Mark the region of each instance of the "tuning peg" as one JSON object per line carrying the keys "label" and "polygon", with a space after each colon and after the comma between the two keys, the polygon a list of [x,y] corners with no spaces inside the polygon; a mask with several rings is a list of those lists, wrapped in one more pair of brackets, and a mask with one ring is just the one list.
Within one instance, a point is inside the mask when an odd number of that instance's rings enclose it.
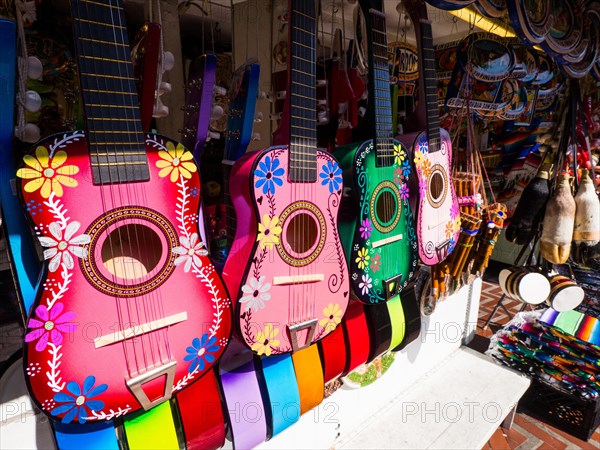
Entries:
{"label": "tuning peg", "polygon": [[212,140],[210,139],[214,139],[216,140],[220,139],[220,133],[212,131],[209,130],[208,133],[207,137],[207,141]]}
{"label": "tuning peg", "polygon": [[318,79],[317,78],[316,83],[317,88],[321,87],[325,87],[327,84],[327,80],[325,79]]}
{"label": "tuning peg", "polygon": [[258,95],[257,96],[258,99],[264,100],[268,100],[268,96],[266,92],[267,91],[260,91]]}
{"label": "tuning peg", "polygon": [[317,119],[318,125],[323,125],[329,123],[329,118],[327,112],[328,111],[319,111],[317,114]]}
{"label": "tuning peg", "polygon": [[214,94],[217,95],[225,96],[227,94],[227,90],[224,88],[220,86],[215,85],[214,88]]}
{"label": "tuning peg", "polygon": [[153,109],[153,117],[158,118],[163,118],[169,115],[169,108],[165,105],[162,102],[160,98],[157,98],[156,102]]}
{"label": "tuning peg", "polygon": [[326,106],[327,104],[327,100],[325,99],[317,99],[317,107],[322,106]]}
{"label": "tuning peg", "polygon": [[361,118],[365,116],[366,112],[366,108],[364,106],[360,106],[358,110],[358,114]]}
{"label": "tuning peg", "polygon": [[167,93],[171,93],[172,89],[172,85],[170,83],[166,82],[161,82],[159,85],[158,90],[158,94],[159,96],[164,94]]}
{"label": "tuning peg", "polygon": [[347,102],[343,102],[338,104],[338,113],[340,114],[344,114],[346,113],[348,108],[348,104]]}
{"label": "tuning peg", "polygon": [[28,143],[35,143],[39,141],[41,137],[41,132],[38,126],[32,123],[28,123],[21,129],[15,126],[15,136],[23,142]]}
{"label": "tuning peg", "polygon": [[41,62],[37,57],[33,56],[29,56],[27,62],[28,78],[32,79],[37,80],[41,79],[43,74],[43,66]]}
{"label": "tuning peg", "polygon": [[251,137],[251,140],[254,141],[259,141],[261,140],[261,136],[259,132],[254,132]]}
{"label": "tuning peg", "polygon": [[254,122],[258,123],[262,122],[263,118],[264,118],[264,114],[263,113],[259,111],[260,112],[256,112],[254,119]]}
{"label": "tuning peg", "polygon": [[278,100],[282,100],[286,98],[287,93],[284,89],[283,91],[278,91],[272,92],[269,94],[265,94],[265,99],[272,102]]}
{"label": "tuning peg", "polygon": [[35,91],[31,90],[27,90],[22,100],[24,108],[28,111],[34,113],[40,110],[42,104],[42,100],[40,95]]}
{"label": "tuning peg", "polygon": [[169,51],[165,51],[163,54],[162,62],[163,64],[163,68],[165,71],[169,71],[173,69],[175,62],[175,58],[173,53]]}
{"label": "tuning peg", "polygon": [[282,116],[282,113],[271,113],[270,115],[269,113],[269,118],[272,120],[281,120]]}
{"label": "tuning peg", "polygon": [[211,113],[210,120],[212,121],[216,121],[222,118],[224,114],[223,106],[216,104],[211,108]]}

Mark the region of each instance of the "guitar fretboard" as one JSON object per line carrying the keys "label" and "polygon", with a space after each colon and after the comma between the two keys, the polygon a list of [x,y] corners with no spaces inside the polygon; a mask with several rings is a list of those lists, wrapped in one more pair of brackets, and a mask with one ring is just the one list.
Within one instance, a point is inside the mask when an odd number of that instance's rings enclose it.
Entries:
{"label": "guitar fretboard", "polygon": [[388,50],[385,15],[380,10],[370,9],[369,13],[371,28],[369,36],[371,54],[369,66],[370,74],[370,98],[375,100],[372,103],[374,110],[376,160],[378,166],[390,166],[394,160],[392,114],[389,75]]}
{"label": "guitar fretboard", "polygon": [[317,178],[317,168],[316,149],[317,145],[316,118],[316,11],[315,0],[290,0],[289,41],[290,102],[290,152],[289,177],[291,182],[315,182]]}
{"label": "guitar fretboard", "polygon": [[119,0],[72,0],[71,4],[80,80],[87,126],[87,135],[92,166],[93,180],[94,184],[109,184],[149,180],[149,170],[140,118],[139,103],[131,59],[129,43],[122,5]]}
{"label": "guitar fretboard", "polygon": [[436,83],[435,56],[433,43],[431,22],[424,20],[420,20],[420,38],[421,42],[420,51],[422,56],[421,59],[423,74],[422,81],[424,85],[424,95],[427,123],[427,129],[429,152],[434,152],[440,149],[440,135],[439,131],[440,125],[439,120],[438,101]]}

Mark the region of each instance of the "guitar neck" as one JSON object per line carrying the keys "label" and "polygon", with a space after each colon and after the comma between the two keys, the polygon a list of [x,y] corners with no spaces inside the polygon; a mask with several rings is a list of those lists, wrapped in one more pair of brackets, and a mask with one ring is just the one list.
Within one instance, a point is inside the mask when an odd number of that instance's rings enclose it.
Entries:
{"label": "guitar neck", "polygon": [[427,18],[427,12],[425,4],[422,0],[406,0],[405,4],[415,28],[420,59],[419,64],[421,95],[417,109],[417,114],[420,128],[427,131],[428,138],[429,152],[434,152],[440,149],[439,115],[437,95],[435,61],[435,56],[433,43],[431,22]]}
{"label": "guitar neck", "polygon": [[149,180],[149,171],[140,117],[139,104],[122,4],[119,0],[73,1],[71,3],[80,80],[87,125],[87,133],[94,184],[107,184],[144,181]]}
{"label": "guitar neck", "polygon": [[236,228],[235,211],[229,189],[229,182],[232,165],[233,164],[229,161],[223,163],[222,169],[223,171],[223,199],[226,210],[226,222],[227,248],[230,250],[235,236]]}
{"label": "guitar neck", "polygon": [[393,136],[392,115],[388,58],[388,50],[385,14],[379,10],[372,8],[368,10],[367,30],[368,30],[369,55],[370,98],[375,100],[371,104],[371,116],[375,127],[374,138],[377,162],[378,166],[389,166],[394,162],[393,147]]}
{"label": "guitar neck", "polygon": [[316,116],[316,9],[315,0],[290,0],[289,16],[289,58],[288,77],[290,84],[289,94],[290,140],[290,151],[289,178],[291,182],[315,182],[317,178],[317,170],[316,149],[317,145]]}

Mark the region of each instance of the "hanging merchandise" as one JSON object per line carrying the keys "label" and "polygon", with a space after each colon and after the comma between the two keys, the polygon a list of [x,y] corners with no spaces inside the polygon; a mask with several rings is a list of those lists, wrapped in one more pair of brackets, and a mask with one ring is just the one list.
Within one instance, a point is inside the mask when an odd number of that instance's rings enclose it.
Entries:
{"label": "hanging merchandise", "polygon": [[571,188],[569,183],[570,177],[567,175],[562,175],[558,177],[558,181],[556,189],[548,202],[543,222],[543,229],[540,241],[540,247],[542,256],[548,261],[555,264],[562,264],[566,262],[569,257],[573,235],[573,231],[575,218],[575,201],[571,192]]}
{"label": "hanging merchandise", "polygon": [[573,234],[573,242],[577,245],[584,244],[588,246],[593,246],[599,243],[600,239],[600,201],[596,192],[594,184],[587,169],[581,170],[581,178],[579,188],[575,196],[576,210],[575,222]]}
{"label": "hanging merchandise", "polygon": [[538,231],[539,225],[543,218],[546,206],[549,196],[549,187],[548,183],[551,166],[548,164],[544,164],[537,175],[527,186],[523,192],[519,202],[506,231],[506,239],[519,245],[523,245],[528,243],[534,238]]}

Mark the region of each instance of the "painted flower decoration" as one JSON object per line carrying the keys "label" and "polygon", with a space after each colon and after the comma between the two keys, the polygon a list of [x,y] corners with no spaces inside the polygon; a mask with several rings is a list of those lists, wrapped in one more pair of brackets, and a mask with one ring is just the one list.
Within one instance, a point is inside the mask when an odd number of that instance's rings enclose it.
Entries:
{"label": "painted flower decoration", "polygon": [[159,159],[156,161],[156,165],[160,170],[158,175],[162,178],[166,177],[170,174],[170,181],[174,183],[178,181],[180,177],[180,175],[187,179],[191,178],[193,173],[197,171],[197,167],[193,160],[193,156],[191,152],[187,151],[183,145],[179,143],[175,146],[173,142],[169,141],[166,144],[166,151],[162,150],[158,152]]}
{"label": "painted flower decoration", "polygon": [[25,335],[25,342],[30,342],[38,340],[35,347],[36,351],[40,352],[44,350],[49,342],[55,345],[61,345],[63,341],[63,333],[73,332],[76,328],[76,324],[72,322],[76,315],[74,312],[63,312],[65,306],[60,302],[56,302],[53,307],[49,309],[44,305],[39,305],[35,310],[36,318],[30,318],[27,325],[32,330]]}
{"label": "painted flower decoration", "polygon": [[373,229],[372,224],[369,218],[365,218],[362,222],[361,226],[359,229],[361,236],[362,239],[369,239],[370,236]]}
{"label": "painted flower decoration", "polygon": [[258,167],[254,172],[254,176],[256,180],[255,186],[257,189],[262,187],[263,194],[275,194],[275,186],[282,186],[283,184],[282,178],[285,172],[284,168],[279,167],[280,163],[278,159],[267,156],[264,160],[259,162]]}
{"label": "painted flower decoration", "polygon": [[280,344],[280,340],[276,339],[276,338],[279,333],[279,328],[273,328],[272,324],[267,324],[263,331],[259,331],[256,335],[256,341],[251,348],[259,355],[271,356],[272,347],[276,347]]}
{"label": "painted flower decoration", "polygon": [[423,177],[427,178],[431,175],[432,169],[431,162],[427,159],[426,159],[422,162],[421,166],[421,170]]}
{"label": "painted flower decoration", "polygon": [[447,236],[445,237],[449,239],[454,233],[455,222],[453,221],[449,221],[446,225],[445,234]]}
{"label": "painted flower decoration", "polygon": [[361,294],[366,295],[372,287],[372,280],[367,273],[362,275],[362,280],[359,284],[359,288],[361,289]]}
{"label": "painted flower decoration", "polygon": [[43,251],[44,259],[49,260],[49,269],[52,273],[57,270],[61,263],[68,269],[73,269],[74,265],[74,261],[72,255],[83,259],[88,257],[88,250],[81,246],[89,243],[91,239],[89,235],[84,234],[74,237],[75,233],[80,229],[80,222],[74,221],[65,227],[64,234],[58,222],[53,222],[47,227],[53,237],[42,236],[38,238],[42,246],[48,249]]}
{"label": "painted flower decoration", "polygon": [[400,193],[400,198],[403,200],[408,200],[409,198],[410,193],[409,192],[409,188],[407,184],[405,183],[403,183],[400,187],[399,191]]}
{"label": "painted flower decoration", "polygon": [[266,276],[262,275],[257,279],[253,277],[249,279],[248,283],[242,287],[242,292],[245,294],[241,297],[240,302],[245,304],[244,311],[251,309],[255,312],[259,309],[264,309],[265,305],[264,302],[270,300],[271,296],[269,292],[271,285],[270,283],[265,283]]}
{"label": "painted flower decoration", "polygon": [[263,249],[265,248],[270,249],[275,245],[279,243],[279,236],[282,232],[282,228],[279,224],[279,219],[276,215],[271,218],[267,213],[263,217],[262,223],[258,224],[258,234],[257,241],[259,241],[260,248]]}
{"label": "painted flower decoration", "polygon": [[428,147],[428,141],[424,138],[422,137],[421,141],[419,143],[419,151],[424,154],[426,154],[429,152]]}
{"label": "painted flower decoration", "polygon": [[337,325],[341,323],[343,313],[338,304],[329,303],[323,310],[323,318],[319,322],[320,327],[325,327],[327,332],[331,332],[335,329]]}
{"label": "painted flower decoration", "polygon": [[327,164],[322,166],[322,170],[319,176],[322,179],[321,183],[323,186],[328,185],[329,191],[330,193],[334,193],[335,191],[339,190],[342,183],[342,171],[336,162],[328,161]]}
{"label": "painted flower decoration", "polygon": [[403,176],[407,178],[409,177],[411,172],[411,167],[410,162],[407,158],[402,164],[402,170]]}
{"label": "painted flower decoration", "polygon": [[374,273],[378,272],[381,268],[381,257],[379,253],[376,253],[371,260],[371,264],[370,267],[372,272]]}
{"label": "painted flower decoration", "polygon": [[419,180],[419,191],[421,196],[425,196],[428,188],[427,178],[423,178]]}
{"label": "painted flower decoration", "polygon": [[455,236],[452,236],[449,241],[448,252],[451,253],[452,253],[456,245],[456,243],[454,237]]}
{"label": "painted flower decoration", "polygon": [[399,166],[395,168],[394,172],[394,176],[396,180],[401,181],[403,177],[403,171],[401,166]]}
{"label": "painted flower decoration", "polygon": [[109,385],[105,384],[101,384],[95,387],[94,386],[96,380],[94,376],[90,375],[84,380],[82,389],[76,382],[72,381],[67,383],[66,388],[69,393],[61,392],[55,394],[53,400],[58,403],[65,403],[52,409],[51,415],[56,416],[65,413],[62,419],[62,423],[71,423],[76,417],[80,424],[85,423],[90,413],[89,410],[94,411],[101,411],[104,407],[104,402],[100,400],[91,400],[95,397],[106,391]]}
{"label": "painted flower decoration", "polygon": [[457,216],[454,220],[454,228],[455,232],[456,232],[460,231],[461,225],[461,220],[460,216]]}
{"label": "painted flower decoration", "polygon": [[78,181],[71,177],[79,172],[79,167],[72,165],[65,165],[67,158],[67,153],[61,150],[57,151],[51,158],[45,146],[38,146],[35,152],[35,156],[31,155],[25,155],[23,160],[27,167],[20,168],[17,172],[17,177],[29,180],[24,186],[25,192],[31,193],[40,189],[40,195],[44,198],[49,198],[52,192],[60,198],[63,194],[63,186],[70,187],[78,187]]}
{"label": "painted flower decoration", "polygon": [[459,217],[460,211],[459,206],[458,203],[454,202],[453,202],[451,206],[450,212],[450,216],[452,220],[455,220],[458,215]]}
{"label": "painted flower decoration", "polygon": [[173,248],[172,252],[179,256],[174,261],[175,266],[182,264],[184,264],[184,271],[189,273],[192,263],[197,267],[202,267],[202,261],[199,257],[208,255],[208,251],[203,247],[205,247],[204,243],[200,241],[197,233],[193,233],[189,239],[185,236],[181,236],[179,238],[181,245]]}
{"label": "painted flower decoration", "polygon": [[414,160],[415,166],[420,168],[424,160],[426,159],[424,154],[422,152],[418,151],[416,151],[414,155]]}
{"label": "painted flower decoration", "polygon": [[397,165],[401,165],[406,159],[406,153],[405,151],[400,144],[394,144],[394,154],[395,162]]}
{"label": "painted flower decoration", "polygon": [[363,247],[363,248],[358,251],[358,253],[357,257],[355,261],[358,265],[359,269],[363,269],[368,266],[370,258],[369,254],[367,249]]}
{"label": "painted flower decoration", "polygon": [[216,352],[220,349],[220,345],[217,342],[217,337],[215,336],[209,338],[208,334],[203,334],[200,339],[196,337],[192,341],[192,345],[186,348],[187,355],[184,357],[184,361],[191,361],[188,369],[188,373],[193,373],[197,368],[201,373],[205,368],[205,362],[210,363],[215,362],[215,357],[212,353]]}

